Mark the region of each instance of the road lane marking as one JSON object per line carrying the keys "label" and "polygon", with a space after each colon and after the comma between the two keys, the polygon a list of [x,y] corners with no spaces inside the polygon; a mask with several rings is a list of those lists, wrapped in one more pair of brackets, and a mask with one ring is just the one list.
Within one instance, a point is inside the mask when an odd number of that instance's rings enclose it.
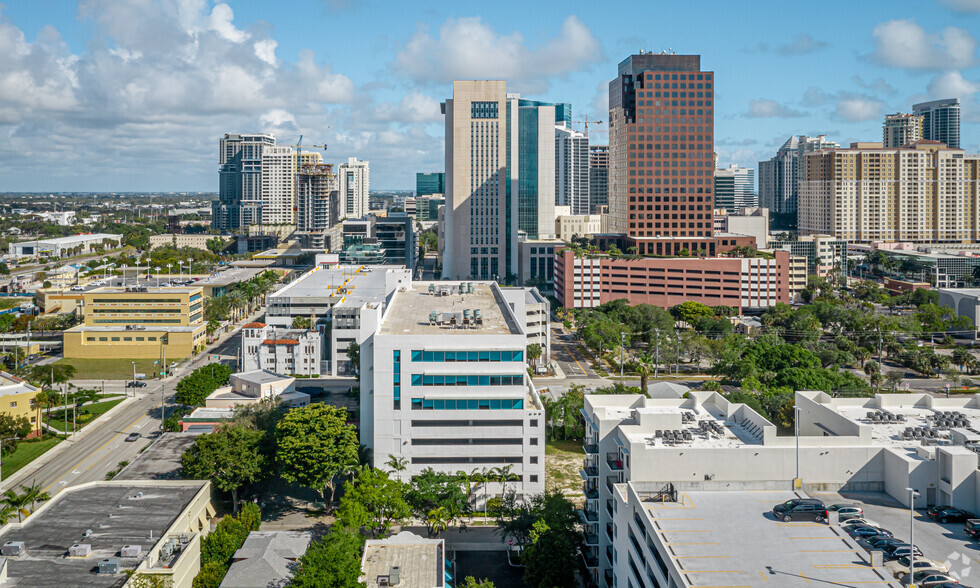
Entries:
{"label": "road lane marking", "polygon": [[[124,432],[135,424],[141,419],[146,417],[145,414],[140,416],[124,428],[122,432],[120,432],[113,436],[100,446],[80,460],[71,470],[77,470],[85,461],[99,452],[111,442],[121,435],[125,434]],[[47,491],[65,476],[64,475],[60,476],[58,481],[53,482],[43,489]],[[63,484],[67,484],[67,482],[63,482]]]}

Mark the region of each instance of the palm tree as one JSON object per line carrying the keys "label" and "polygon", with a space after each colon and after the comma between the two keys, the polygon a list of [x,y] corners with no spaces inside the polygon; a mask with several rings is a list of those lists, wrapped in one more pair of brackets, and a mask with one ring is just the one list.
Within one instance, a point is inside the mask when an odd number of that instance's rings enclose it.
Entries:
{"label": "palm tree", "polygon": [[635,371],[641,377],[640,384],[641,393],[646,394],[647,392],[648,379],[650,374],[653,370],[652,359],[648,354],[639,354],[636,359],[636,366]]}
{"label": "palm tree", "polygon": [[512,475],[513,465],[507,465],[498,469],[500,477],[500,481],[502,486],[501,493],[501,503],[502,505],[506,489],[506,483],[511,479]]}
{"label": "palm tree", "polygon": [[31,513],[35,510],[36,503],[50,500],[51,497],[49,493],[44,491],[42,487],[34,481],[32,481],[32,485],[28,486],[21,485],[20,488],[31,505]]}
{"label": "palm tree", "polygon": [[400,456],[391,455],[385,463],[385,465],[391,469],[393,473],[400,473],[406,471],[408,464],[408,459],[404,457]]}
{"label": "palm tree", "polygon": [[473,475],[463,470],[456,471],[456,476],[463,482],[466,484],[466,489],[467,507],[469,507],[472,493],[472,489]]}
{"label": "palm tree", "polygon": [[14,510],[18,517],[18,522],[22,522],[23,517],[31,515],[31,512],[25,507],[31,503],[30,498],[27,494],[18,494],[15,490],[11,489],[3,493],[3,501],[8,506]]}
{"label": "palm tree", "polygon": [[541,357],[542,353],[541,345],[537,343],[532,344],[527,346],[526,352],[527,354],[527,359],[532,362],[532,364],[535,368],[537,365],[537,360]]}
{"label": "palm tree", "polygon": [[493,468],[488,469],[484,467],[480,471],[479,476],[483,486],[484,492],[484,504],[485,508],[484,511],[485,518],[487,517],[488,491],[488,485],[491,480],[493,476],[492,472]]}
{"label": "palm tree", "polygon": [[15,514],[18,514],[13,507],[5,504],[0,503],[0,525],[4,525],[8,524]]}
{"label": "palm tree", "polygon": [[452,517],[445,506],[440,506],[428,512],[426,519],[426,525],[430,536],[434,535],[437,536],[441,532],[447,530]]}

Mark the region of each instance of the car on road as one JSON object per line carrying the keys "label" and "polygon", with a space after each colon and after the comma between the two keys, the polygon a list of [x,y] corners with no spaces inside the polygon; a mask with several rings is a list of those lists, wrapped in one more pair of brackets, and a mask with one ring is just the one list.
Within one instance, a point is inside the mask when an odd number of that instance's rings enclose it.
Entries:
{"label": "car on road", "polygon": [[810,520],[819,521],[823,520],[826,508],[823,502],[817,499],[802,499],[799,498],[786,501],[773,507],[772,513],[776,518],[785,522],[789,522],[795,520]]}
{"label": "car on road", "polygon": [[70,288],[70,291],[77,292],[84,292],[85,290],[84,286],[79,285],[75,285]]}
{"label": "car on road", "polygon": [[[948,567],[945,563],[929,559],[916,557],[914,563],[915,571],[933,571],[939,573],[948,573]],[[909,557],[905,556],[886,563],[885,567],[897,578],[905,576],[909,574],[909,566],[911,562]]]}
{"label": "car on road", "polygon": [[136,380],[131,380],[126,383],[126,387],[129,388],[140,388],[148,386],[145,382]]}
{"label": "car on road", "polygon": [[829,519],[829,512],[838,512],[839,521],[843,521],[848,519],[862,517],[864,513],[862,508],[856,505],[842,504],[835,504],[827,507],[826,511],[826,515]]}
{"label": "car on road", "polygon": [[911,575],[907,574],[901,578],[901,584],[906,585],[913,583],[920,588],[936,588],[948,583],[957,585],[958,581],[954,578],[948,575],[927,571],[918,571]]}
{"label": "car on road", "polygon": [[126,437],[125,441],[128,442],[134,442],[141,438],[141,434],[138,432],[132,432]]}
{"label": "car on road", "polygon": [[974,519],[975,515],[961,509],[948,506],[935,506],[927,509],[927,515],[941,523],[956,522],[964,522],[970,519]]}

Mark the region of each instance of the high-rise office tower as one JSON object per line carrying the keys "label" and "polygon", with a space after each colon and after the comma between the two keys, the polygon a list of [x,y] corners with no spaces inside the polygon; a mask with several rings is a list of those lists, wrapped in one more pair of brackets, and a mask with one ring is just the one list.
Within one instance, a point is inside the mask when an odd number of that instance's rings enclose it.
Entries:
{"label": "high-rise office tower", "polygon": [[424,196],[434,194],[445,194],[445,172],[418,172],[416,175],[416,197]]}
{"label": "high-rise office tower", "polygon": [[339,191],[341,202],[341,216],[347,218],[359,218],[368,212],[369,208],[368,202],[369,198],[369,161],[360,161],[351,156],[347,162],[339,165],[338,173],[339,183]]}
{"label": "high-rise office tower", "polygon": [[980,177],[980,158],[931,142],[921,141],[898,149],[883,149],[880,143],[853,143],[849,149],[826,150],[807,154],[801,167],[799,228],[802,235],[825,234],[849,241],[904,241],[926,243],[966,243],[980,241],[980,208],[975,197],[976,185]]}
{"label": "high-rise office tower", "polygon": [[807,153],[822,149],[839,148],[840,144],[827,140],[825,134],[814,137],[800,135],[791,137],[781,146],[774,157],[767,161],[759,161],[759,198],[760,206],[768,208],[773,215],[790,215],[792,221],[789,225],[796,227],[796,214],[798,209],[799,193],[800,158]]}
{"label": "high-rise office tower", "polygon": [[229,231],[253,224],[262,224],[262,157],[265,148],[276,146],[276,138],[270,134],[253,133],[251,134],[227,134],[219,141],[219,199],[212,203],[212,222],[214,227],[221,231]]}
{"label": "high-rise office tower", "polygon": [[563,123],[554,128],[555,140],[556,204],[560,206],[569,206],[573,215],[590,215],[590,174],[588,137],[582,133],[572,130],[567,124]]}
{"label": "high-rise office tower", "polygon": [[554,228],[556,192],[555,152],[556,148],[555,124],[564,117],[570,120],[571,108],[566,104],[557,104],[521,99],[514,93],[507,98],[517,103],[518,169],[518,197],[517,201],[518,229],[528,239],[552,238],[556,232]]}
{"label": "high-rise office tower", "polygon": [[904,113],[896,113],[894,114],[886,115],[883,125],[883,146],[886,148],[898,148],[904,145],[916,142],[923,138],[923,117]]}
{"label": "high-rise office tower", "polygon": [[517,100],[508,100],[505,81],[454,81],[453,97],[443,102],[442,109],[445,119],[446,192],[444,231],[445,238],[440,240],[442,256],[442,277],[453,279],[505,277],[508,273],[518,274],[517,225],[517,181],[518,163],[517,106]]}
{"label": "high-rise office tower", "polygon": [[737,209],[758,206],[758,198],[755,192],[755,169],[740,167],[736,164],[732,164],[727,168],[717,169],[714,173],[714,185],[715,193],[714,208],[719,209],[726,209],[730,215]]}
{"label": "high-rise office tower", "polygon": [[639,252],[673,256],[683,249],[693,250],[701,247],[700,241],[710,240],[713,234],[713,137],[714,87],[713,72],[701,71],[699,55],[641,53],[627,58],[619,64],[617,77],[609,83],[609,124],[610,156],[609,184],[610,230],[622,233],[635,242]]}
{"label": "high-rise office tower", "polygon": [[923,116],[923,139],[941,142],[951,148],[958,149],[960,145],[960,102],[958,98],[951,98],[921,103],[913,105],[913,114]]}
{"label": "high-rise office tower", "polygon": [[295,225],[295,190],[297,157],[293,148],[286,146],[271,146],[263,149],[262,157],[261,186],[262,214],[261,224],[276,225]]}
{"label": "high-rise office tower", "polygon": [[608,181],[609,149],[608,145],[589,145],[589,180],[590,202],[590,214],[596,214],[600,207],[604,207],[608,205]]}

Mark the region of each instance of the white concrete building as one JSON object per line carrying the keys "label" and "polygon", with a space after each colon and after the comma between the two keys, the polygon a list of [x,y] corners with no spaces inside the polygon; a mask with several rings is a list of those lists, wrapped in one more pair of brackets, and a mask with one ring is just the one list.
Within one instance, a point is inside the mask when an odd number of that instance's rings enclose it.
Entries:
{"label": "white concrete building", "polygon": [[752,236],[756,239],[755,248],[761,250],[769,247],[769,209],[761,207],[744,207],[735,209],[729,209],[715,208],[714,227],[716,233],[721,233]]}
{"label": "white concrete building", "polygon": [[285,146],[267,146],[262,150],[261,163],[261,181],[262,223],[266,225],[296,225],[295,210],[296,155],[293,148]]}
{"label": "white concrete building", "polygon": [[369,211],[369,196],[370,174],[368,161],[360,161],[351,156],[347,162],[339,165],[338,174],[340,202],[340,218],[360,218]]}
{"label": "white concrete building", "polygon": [[555,127],[555,169],[556,205],[569,207],[573,215],[590,215],[590,168],[589,137],[563,124]]}
{"label": "white concrete building", "polygon": [[94,251],[95,246],[105,245],[109,249],[118,247],[121,241],[121,236],[114,234],[94,233],[58,238],[45,238],[9,244],[9,254],[16,256],[29,256],[42,255],[52,257],[63,257],[73,255],[77,246],[82,254]]}
{"label": "white concrete building", "polygon": [[559,214],[555,220],[557,238],[566,242],[572,242],[573,237],[588,237],[598,233],[602,232],[602,215],[596,214],[575,215],[569,214]]}
{"label": "white concrete building", "polygon": [[406,458],[410,466],[402,475],[406,480],[428,468],[449,473],[493,467],[510,467],[515,480],[505,483],[505,489],[524,496],[544,492],[544,413],[539,396],[526,372],[525,355],[528,333],[496,282],[417,282],[395,290],[386,308],[370,304],[361,314],[362,328],[373,327],[373,333],[361,344],[361,442],[371,448],[375,467],[394,457]]}
{"label": "white concrete building", "polygon": [[[638,525],[649,525],[651,498],[683,509],[676,501],[690,499],[700,505],[705,500],[720,501],[739,499],[739,492],[771,493],[778,497],[797,486],[802,492],[883,492],[907,506],[909,486],[920,490],[914,506],[952,505],[974,513],[980,505],[979,436],[973,431],[980,422],[980,396],[963,396],[946,399],[924,394],[880,394],[872,398],[834,398],[822,392],[797,392],[795,401],[799,411],[799,451],[794,436],[778,436],[775,426],[745,405],[730,403],[717,393],[691,391],[688,398],[629,395],[586,396],[585,466],[582,473],[585,480],[586,560],[593,584],[627,586],[632,573],[628,555],[639,570],[641,549],[628,538],[644,535]],[[655,579],[655,586],[702,586],[705,579],[683,571],[683,557],[711,556],[711,547],[679,552],[659,548],[660,562],[647,561],[643,574]],[[737,507],[724,510],[736,516]]]}
{"label": "white concrete building", "polygon": [[241,331],[240,360],[240,368],[244,373],[256,370],[264,370],[283,375],[319,375],[321,371],[322,347],[321,335],[316,329],[282,329],[259,322],[253,322],[244,326]]}
{"label": "white concrete building", "polygon": [[520,324],[524,325],[527,336],[527,345],[538,344],[543,352],[537,362],[536,366],[539,370],[546,367],[551,358],[550,321],[550,302],[540,294],[537,288],[510,287],[502,287],[500,290],[511,309],[515,314]]}

